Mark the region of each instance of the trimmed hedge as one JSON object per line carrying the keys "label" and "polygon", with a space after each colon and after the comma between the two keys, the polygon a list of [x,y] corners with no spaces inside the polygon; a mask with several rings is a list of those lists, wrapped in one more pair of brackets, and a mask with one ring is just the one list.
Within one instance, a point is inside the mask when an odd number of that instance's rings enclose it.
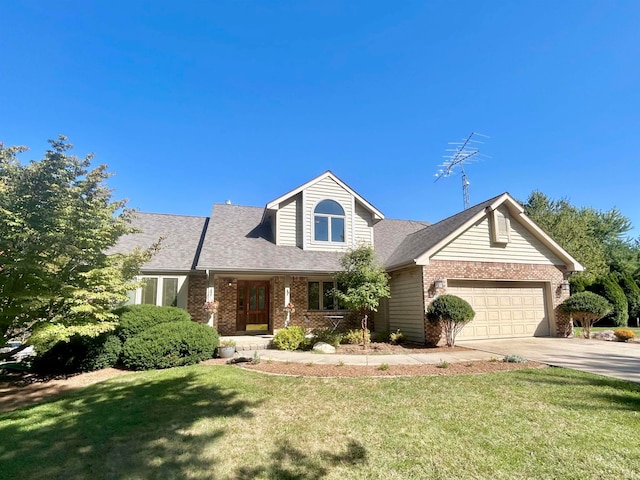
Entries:
{"label": "trimmed hedge", "polygon": [[466,323],[474,319],[475,313],[470,304],[460,297],[453,295],[441,295],[428,305],[427,312],[427,317],[429,321],[436,324],[443,321],[451,321],[455,323]]}
{"label": "trimmed hedge", "polygon": [[149,328],[138,334],[126,340],[123,347],[122,362],[127,369],[137,370],[161,369],[193,364],[212,358],[219,341],[217,331],[205,325],[192,322],[181,322],[162,323]]}
{"label": "trimmed hedge", "polygon": [[605,276],[600,279],[593,285],[589,289],[593,292],[603,297],[611,304],[612,308],[611,312],[604,318],[604,321],[616,326],[627,326],[629,316],[627,299],[624,292],[618,283],[616,279],[611,276]]}
{"label": "trimmed hedge", "polygon": [[129,306],[121,307],[112,312],[120,317],[120,321],[117,333],[120,338],[124,342],[131,337],[159,324],[170,322],[191,322],[191,318],[189,314],[186,310],[176,307],[148,305],[131,305]]}
{"label": "trimmed hedge", "polygon": [[49,349],[36,356],[33,363],[33,370],[40,373],[51,374],[66,374],[91,371],[116,366],[122,350],[122,342],[113,332],[96,337],[92,337],[76,335],[68,341],[59,341]]}

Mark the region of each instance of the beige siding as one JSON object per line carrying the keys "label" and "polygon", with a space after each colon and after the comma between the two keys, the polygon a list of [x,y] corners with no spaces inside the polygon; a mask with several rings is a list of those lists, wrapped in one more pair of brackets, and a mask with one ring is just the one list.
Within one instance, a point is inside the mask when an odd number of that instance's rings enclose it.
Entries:
{"label": "beige siding", "polygon": [[281,205],[277,213],[277,244],[288,246],[302,246],[302,219],[301,212],[302,208],[301,195],[299,194],[289,199]]}
{"label": "beige siding", "polygon": [[359,203],[356,201],[355,207],[354,228],[355,244],[360,244],[373,245],[373,240],[372,236],[373,232],[373,223],[372,214]]}
{"label": "beige siding", "polygon": [[[306,242],[306,249],[313,250],[340,250],[345,249],[352,244],[352,230],[353,204],[352,195],[346,190],[330,178],[325,178],[306,189],[304,193],[305,199],[305,210],[303,213],[306,220],[304,233]],[[339,203],[345,211],[345,241],[344,246],[335,244],[329,244],[313,241],[313,212],[317,204],[324,199],[330,199]]]}
{"label": "beige siding", "polygon": [[486,216],[483,220],[471,227],[431,257],[437,260],[450,260],[539,264],[562,265],[564,263],[527,230],[523,225],[518,222],[517,218],[511,217],[510,224],[510,241],[506,244],[496,244],[491,241],[491,226],[489,220]]}
{"label": "beige siding", "polygon": [[412,267],[392,273],[390,281],[391,296],[389,300],[389,328],[392,332],[398,329],[403,333],[408,340],[422,343],[425,341],[424,328],[424,310],[423,287],[421,271],[420,267]]}
{"label": "beige siding", "polygon": [[388,317],[389,311],[389,301],[386,297],[380,300],[380,304],[378,308],[378,311],[374,313],[374,331],[379,333],[382,332],[389,331],[389,321]]}

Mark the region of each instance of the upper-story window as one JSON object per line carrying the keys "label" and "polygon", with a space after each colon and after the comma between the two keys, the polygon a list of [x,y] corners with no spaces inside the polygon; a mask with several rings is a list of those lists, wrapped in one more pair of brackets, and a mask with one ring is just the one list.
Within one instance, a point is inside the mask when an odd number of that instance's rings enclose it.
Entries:
{"label": "upper-story window", "polygon": [[318,203],[314,211],[314,241],[338,242],[345,243],[345,212],[341,205],[335,201],[326,199]]}

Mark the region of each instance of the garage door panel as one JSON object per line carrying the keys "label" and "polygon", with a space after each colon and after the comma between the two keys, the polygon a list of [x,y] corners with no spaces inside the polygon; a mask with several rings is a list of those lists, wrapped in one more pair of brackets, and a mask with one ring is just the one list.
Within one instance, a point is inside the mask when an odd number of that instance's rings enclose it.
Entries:
{"label": "garage door panel", "polygon": [[546,311],[544,288],[543,284],[529,284],[518,286],[512,282],[452,281],[448,281],[447,293],[460,296],[469,302],[477,313],[474,319],[464,327],[457,338],[461,340],[470,339],[533,336],[549,336],[550,332],[548,317]]}

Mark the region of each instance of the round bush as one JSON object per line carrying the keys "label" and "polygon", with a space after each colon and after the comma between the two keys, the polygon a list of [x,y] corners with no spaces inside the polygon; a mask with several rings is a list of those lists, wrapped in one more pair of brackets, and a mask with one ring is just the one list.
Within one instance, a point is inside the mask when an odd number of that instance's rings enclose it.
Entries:
{"label": "round bush", "polygon": [[633,331],[626,329],[618,329],[614,331],[614,334],[619,341],[625,342],[634,338],[635,338],[635,334]]}
{"label": "round bush", "polygon": [[572,295],[563,302],[561,306],[562,310],[566,313],[576,317],[579,320],[583,318],[595,321],[608,314],[611,310],[611,306],[605,298],[592,292],[580,292]]}
{"label": "round bush", "polygon": [[173,322],[171,323],[163,323],[149,328],[130,338],[124,343],[122,355],[122,363],[127,369],[138,370],[159,369],[194,364],[212,358],[218,343],[218,335],[215,330],[205,325],[192,322]]}
{"label": "round bush", "polygon": [[305,341],[305,335],[306,333],[304,328],[300,326],[292,326],[280,330],[274,335],[273,342],[274,347],[279,350],[284,350],[293,351],[299,348],[301,344]]}
{"label": "round bush", "polygon": [[120,317],[119,326],[117,332],[123,342],[129,338],[149,328],[163,323],[172,322],[190,322],[191,318],[189,314],[186,310],[176,307],[164,307],[152,305],[131,305],[114,310],[114,313]]}
{"label": "round bush", "polygon": [[458,296],[445,294],[438,297],[432,302],[427,309],[427,317],[430,322],[434,323],[438,323],[442,321],[451,321],[455,323],[465,323],[470,321],[474,318],[475,314],[474,310],[468,302]]}
{"label": "round bush", "polygon": [[59,341],[47,350],[40,353],[34,360],[33,369],[39,373],[52,374],[65,374],[92,371],[115,366],[119,359],[122,348],[122,342],[113,332],[93,337],[75,335],[68,341]]}

